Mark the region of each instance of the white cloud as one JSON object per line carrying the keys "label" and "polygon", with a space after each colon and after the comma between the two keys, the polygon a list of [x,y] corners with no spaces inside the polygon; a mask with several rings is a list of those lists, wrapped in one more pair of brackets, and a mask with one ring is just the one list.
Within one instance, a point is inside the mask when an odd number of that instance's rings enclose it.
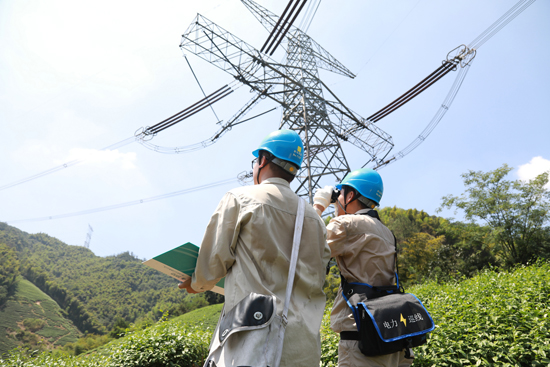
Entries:
{"label": "white cloud", "polygon": [[[533,179],[541,173],[550,171],[550,160],[545,159],[541,156],[537,156],[532,158],[530,162],[523,165],[519,166],[517,174],[520,179],[525,181]],[[550,189],[550,182],[544,187]]]}

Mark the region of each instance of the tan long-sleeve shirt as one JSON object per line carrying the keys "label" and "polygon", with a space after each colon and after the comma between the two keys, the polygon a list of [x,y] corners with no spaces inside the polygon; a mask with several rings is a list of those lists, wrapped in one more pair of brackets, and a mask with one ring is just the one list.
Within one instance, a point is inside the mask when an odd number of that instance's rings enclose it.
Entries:
{"label": "tan long-sleeve shirt", "polygon": [[[212,216],[201,244],[195,272],[192,279],[192,288],[198,291],[210,290],[225,275],[225,306],[228,311],[251,292],[276,296],[278,315],[282,313],[285,295],[298,202],[299,198],[291,189],[287,181],[279,178],[271,178],[257,185],[233,189],[225,195]],[[320,327],[325,305],[324,283],[326,266],[330,257],[330,251],[326,243],[326,229],[324,224],[311,206],[306,205],[303,229],[294,285],[292,293],[284,342],[281,366],[318,366],[320,358]]]}
{"label": "tan long-sleeve shirt", "polygon": [[[327,226],[327,240],[332,255],[336,260],[342,276],[349,282],[358,282],[376,286],[387,286],[395,283],[394,265],[395,255],[394,237],[390,230],[377,219],[364,215],[369,209],[359,210],[355,215],[344,215],[333,218]],[[331,312],[331,329],[338,333],[345,331],[358,331],[350,308],[342,295],[342,288],[340,287]]]}

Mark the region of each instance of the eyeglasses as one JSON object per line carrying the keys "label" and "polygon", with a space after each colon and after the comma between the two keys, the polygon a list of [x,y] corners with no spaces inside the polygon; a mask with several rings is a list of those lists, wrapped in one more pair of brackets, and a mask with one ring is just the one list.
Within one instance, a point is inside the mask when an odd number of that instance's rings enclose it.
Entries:
{"label": "eyeglasses", "polygon": [[251,163],[251,168],[254,169],[254,166],[255,164],[258,160],[258,158],[254,158]]}

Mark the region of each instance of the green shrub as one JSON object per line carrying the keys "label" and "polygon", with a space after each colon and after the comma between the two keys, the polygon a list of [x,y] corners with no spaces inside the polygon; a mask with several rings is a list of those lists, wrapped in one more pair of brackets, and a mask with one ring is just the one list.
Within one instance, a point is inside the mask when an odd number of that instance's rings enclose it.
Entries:
{"label": "green shrub", "polygon": [[415,349],[416,358],[413,366],[461,366],[465,365],[486,366],[550,366],[550,309],[548,301],[550,297],[550,264],[541,262],[527,267],[521,266],[510,272],[486,271],[471,279],[464,280],[458,284],[438,284],[434,282],[410,289],[411,293],[415,293],[424,303],[433,317],[436,327],[427,344]]}
{"label": "green shrub", "polygon": [[[441,284],[434,282],[407,289],[422,300],[430,312],[436,324],[436,328],[425,345],[415,349],[416,358],[412,366],[550,366],[550,308],[547,303],[550,298],[550,263],[540,262],[534,265],[519,267],[509,272],[486,271],[471,279],[465,279],[460,282]],[[206,357],[214,323],[220,312],[221,304],[201,309],[169,321],[160,323],[145,330],[130,332],[124,337],[86,354],[71,356],[56,352],[41,353],[34,356],[32,351],[15,351],[8,360],[0,360],[0,366],[13,367],[56,366],[63,367],[114,367],[201,366]],[[326,308],[321,327],[322,347],[321,364],[328,367],[337,366],[339,336],[330,330],[330,303]]]}
{"label": "green shrub", "polygon": [[[4,367],[34,367],[43,366],[74,367],[78,366],[87,367],[155,367],[167,366],[194,367],[202,366],[207,354],[212,330],[206,329],[200,324],[194,326],[178,323],[165,322],[145,330],[132,333],[123,338],[114,341],[88,354],[83,354],[76,356],[65,354],[59,351],[38,353],[28,350],[16,350],[5,360],[0,359],[0,365]],[[84,348],[76,343],[75,349]]]}
{"label": "green shrub", "polygon": [[333,367],[337,366],[338,362],[338,351],[339,335],[330,329],[330,315],[332,307],[332,303],[328,303],[325,309],[321,326],[321,365],[327,367]]}
{"label": "green shrub", "polygon": [[[529,366],[550,366],[550,270],[550,263],[541,262],[527,267],[521,266],[510,272],[500,272],[488,270],[473,278],[445,284],[434,282],[408,288],[407,291],[414,294],[421,299],[429,311],[436,325],[436,329],[431,333],[427,344],[414,349],[416,356],[413,366]],[[330,311],[331,305],[327,305],[321,328],[322,346],[321,365],[328,367],[337,365],[339,336],[330,330]]]}
{"label": "green shrub", "polygon": [[210,334],[202,330],[200,326],[192,327],[187,327],[183,330],[175,324],[167,324],[160,327],[157,327],[147,332],[139,332],[131,335],[123,339],[121,343],[117,345],[117,353],[113,354],[109,365],[114,366],[158,367],[165,366],[202,366],[208,353],[208,347],[210,338]]}

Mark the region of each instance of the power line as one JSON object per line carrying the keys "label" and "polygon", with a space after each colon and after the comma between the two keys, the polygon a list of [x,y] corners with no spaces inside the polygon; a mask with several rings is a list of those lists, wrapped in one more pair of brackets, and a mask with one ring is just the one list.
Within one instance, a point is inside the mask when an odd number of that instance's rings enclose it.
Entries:
{"label": "power line", "polygon": [[234,92],[234,90],[227,84],[225,85],[209,95],[204,97],[203,99],[190,106],[170,117],[150,127],[148,127],[143,131],[147,135],[153,135],[158,133],[190,117],[206,108],[216,102]]}
{"label": "power line", "polygon": [[290,0],[281,16],[270,34],[266,40],[260,51],[272,56],[275,51],[284,38],[294,22],[302,10],[307,1],[308,0],[303,0],[300,6],[301,0],[297,0],[288,14],[281,24],[281,21],[287,12],[294,0]]}
{"label": "power line", "polygon": [[369,58],[357,72],[356,75],[358,75],[371,60],[374,56],[376,56],[379,52],[385,45],[388,41],[401,26],[404,22],[410,15],[422,0],[418,0],[418,1],[400,22],[388,36],[378,48]]}
{"label": "power line", "polygon": [[[168,128],[184,120],[201,111],[216,102],[234,92],[234,90],[231,86],[239,83],[234,81],[224,86],[213,93],[192,105],[170,117],[150,127],[143,128],[133,136],[99,150],[102,151],[116,149],[129,144],[137,140],[141,142],[144,136],[151,137]],[[92,152],[85,157],[67,162],[42,172],[13,182],[0,187],[0,191],[31,181],[76,165],[85,161],[97,152]]]}
{"label": "power line", "polygon": [[[321,2],[321,0],[317,0],[317,1],[314,0],[309,2],[306,10],[301,22],[300,23],[299,28],[303,30],[306,34],[309,27],[313,19],[314,18],[319,7]],[[315,2],[317,2],[317,5],[315,5]]]}
{"label": "power line", "polygon": [[[34,180],[56,172],[75,165],[84,162],[96,153],[97,151],[91,153],[85,157],[80,159],[73,160],[39,173],[13,182],[0,187],[0,191]],[[100,151],[116,149],[129,144],[136,140],[135,136],[130,138],[126,139],[119,142],[106,147],[100,150]]]}
{"label": "power line", "polygon": [[474,49],[478,49],[487,41],[491,38],[504,27],[514,19],[526,9],[536,1],[534,0],[521,0],[516,4],[502,16],[470,43],[468,47]]}
{"label": "power line", "polygon": [[170,147],[166,147],[153,144],[141,138],[137,141],[145,147],[156,152],[166,154],[179,154],[188,153],[206,148],[213,144],[227,132],[235,126],[266,114],[276,109],[277,107],[271,109],[255,115],[255,116],[242,120],[238,119],[244,115],[244,113],[240,114],[235,118],[232,118],[229,122],[224,125],[210,138],[197,143],[191,144],[184,146]]}
{"label": "power line", "polygon": [[238,181],[238,178],[231,178],[204,185],[186,189],[165,194],[137,200],[91,209],[63,214],[32,218],[6,221],[7,224],[42,221],[65,218],[84,215],[104,211],[112,210],[130,206],[137,205],[163,199],[195,192],[200,191]]}
{"label": "power line", "polygon": [[461,68],[449,92],[436,113],[427,126],[417,138],[403,149],[388,159],[382,159],[382,162],[377,165],[374,169],[379,169],[402,158],[410,153],[424,141],[435,128],[449,109],[461,86],[466,76],[471,64],[467,64],[464,68]]}
{"label": "power line", "polygon": [[[376,122],[393,112],[417,96],[451,71],[455,70],[459,65],[463,68],[471,62],[475,56],[478,48],[511,21],[524,11],[528,7],[536,0],[521,0],[470,43],[471,46],[462,45],[449,52],[447,59],[444,63],[427,77],[420,82],[401,96],[377,112],[367,118],[368,121]],[[455,50],[456,54],[453,58],[449,57]]]}

